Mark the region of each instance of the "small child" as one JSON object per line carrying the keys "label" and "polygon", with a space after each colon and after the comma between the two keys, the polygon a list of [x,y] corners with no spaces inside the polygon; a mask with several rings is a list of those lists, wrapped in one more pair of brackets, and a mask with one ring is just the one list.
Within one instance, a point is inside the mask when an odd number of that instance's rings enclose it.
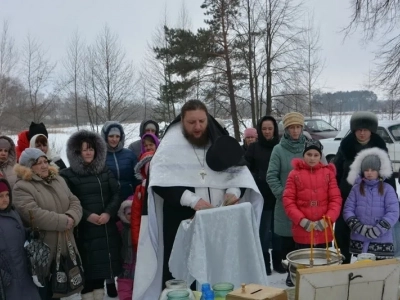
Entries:
{"label": "small child", "polygon": [[118,296],[120,300],[131,300],[133,291],[133,284],[135,268],[136,256],[134,251],[132,247],[131,232],[131,215],[132,197],[129,197],[127,200],[123,201],[119,210],[118,215],[120,219],[117,223],[118,230],[119,230],[122,236],[122,245],[123,273],[119,275],[117,280],[118,292]]}
{"label": "small child", "polygon": [[350,167],[350,171],[347,180],[349,184],[353,185],[352,189],[344,205],[343,216],[351,231],[350,242],[350,252],[354,254],[367,253],[371,253],[375,255],[377,259],[382,259],[393,257],[394,251],[392,229],[399,217],[399,202],[395,191],[392,186],[382,181],[391,177],[392,173],[391,161],[388,155],[384,150],[377,148],[370,148],[362,151],[358,154]]}
{"label": "small child", "polygon": [[[328,218],[330,218],[332,225],[340,215],[342,201],[340,191],[337,184],[336,177],[336,170],[333,164],[325,165],[321,163],[321,159],[323,147],[319,141],[313,140],[306,141],[303,153],[303,159],[292,159],[293,170],[289,174],[283,196],[283,202],[285,211],[292,223],[292,228],[293,238],[296,244],[296,249],[309,248],[311,244],[311,233],[312,225],[314,226],[313,245],[318,248],[325,248],[327,242],[330,243],[333,239],[333,233],[329,226]],[[327,229],[328,241],[326,241],[325,232]]]}
{"label": "small child", "polygon": [[142,147],[141,154],[142,154],[146,152],[155,152],[159,145],[159,140],[154,134],[150,133],[147,133],[142,136]]}
{"label": "small child", "polygon": [[145,198],[146,190],[146,181],[147,181],[150,162],[155,152],[151,151],[142,154],[138,163],[135,167],[135,171],[136,177],[140,180],[142,180],[142,184],[137,186],[135,192],[133,199],[131,217],[131,228],[133,248],[136,253],[137,251],[140,230],[141,216],[143,204]]}

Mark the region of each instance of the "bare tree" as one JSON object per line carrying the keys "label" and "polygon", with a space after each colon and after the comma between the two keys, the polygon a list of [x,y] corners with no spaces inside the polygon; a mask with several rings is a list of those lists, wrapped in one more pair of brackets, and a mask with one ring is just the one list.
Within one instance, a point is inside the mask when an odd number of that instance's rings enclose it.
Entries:
{"label": "bare tree", "polygon": [[109,27],[106,25],[98,36],[92,50],[92,73],[93,86],[96,91],[102,111],[100,115],[101,121],[112,120],[124,121],[127,117],[127,108],[134,100],[135,87],[133,67],[131,63],[127,61],[125,52],[120,44],[118,36],[112,33]]}
{"label": "bare tree", "polygon": [[84,60],[84,52],[85,48],[78,31],[76,30],[73,34],[70,40],[69,45],[67,49],[67,56],[63,63],[67,76],[66,80],[66,84],[68,88],[69,94],[73,96],[74,102],[74,109],[75,125],[79,131],[79,111],[80,87],[80,83],[82,79],[82,72]]}
{"label": "bare tree", "polygon": [[4,20],[3,23],[2,29],[0,37],[0,117],[1,117],[6,106],[8,97],[7,92],[7,83],[9,82],[9,78],[12,74],[15,66],[17,62],[17,51],[14,40],[11,36],[9,30],[9,26],[8,21]]}
{"label": "bare tree", "polygon": [[344,29],[345,37],[349,36],[352,33],[360,26],[364,34],[363,40],[367,43],[379,41],[380,45],[376,55],[376,60],[377,66],[373,73],[376,84],[375,86],[384,90],[389,94],[396,94],[400,93],[400,35],[397,30],[399,26],[400,18],[400,1],[396,0],[352,0],[353,4],[352,9],[353,13],[349,25]]}
{"label": "bare tree", "polygon": [[44,116],[51,102],[51,99],[45,99],[42,94],[49,83],[56,64],[51,63],[49,59],[46,57],[47,53],[39,42],[35,39],[28,35],[25,40],[25,43],[22,49],[21,68],[21,75],[28,91],[29,105],[29,110],[32,114],[33,122],[40,122]]}

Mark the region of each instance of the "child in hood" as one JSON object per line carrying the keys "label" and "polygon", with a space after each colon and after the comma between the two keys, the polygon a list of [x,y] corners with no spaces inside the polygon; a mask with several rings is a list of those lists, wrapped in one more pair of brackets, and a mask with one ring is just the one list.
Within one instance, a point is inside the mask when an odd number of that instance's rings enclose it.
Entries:
{"label": "child in hood", "polygon": [[118,290],[118,296],[120,300],[132,300],[133,285],[135,266],[136,257],[135,253],[132,248],[131,229],[131,215],[132,197],[130,197],[122,202],[121,206],[118,212],[118,215],[120,219],[117,223],[118,230],[119,230],[122,236],[122,243],[123,273],[119,275],[117,280]]}
{"label": "child in hood", "polygon": [[[340,191],[337,184],[336,177],[336,170],[333,164],[325,165],[321,163],[321,159],[323,147],[319,141],[314,140],[310,140],[305,143],[303,154],[303,159],[293,159],[292,164],[294,169],[289,174],[283,196],[283,202],[285,211],[292,223],[292,228],[293,238],[296,244],[296,249],[309,248],[311,243],[311,236],[310,231],[314,229],[314,238],[313,243],[316,247],[325,248],[327,243],[333,241],[333,233],[329,225],[329,219],[334,223],[340,214],[342,201]],[[325,234],[325,230],[327,230],[328,241],[326,241]]]}
{"label": "child in hood", "polygon": [[375,254],[377,259],[382,259],[394,256],[394,251],[392,230],[399,217],[399,202],[395,191],[392,186],[382,181],[391,177],[392,173],[391,161],[386,151],[376,147],[360,151],[351,166],[347,181],[353,186],[344,206],[343,216],[351,231],[350,242],[350,252],[354,254],[367,253]]}
{"label": "child in hood", "polygon": [[141,141],[142,141],[141,155],[145,153],[146,152],[155,152],[159,145],[159,140],[154,134],[150,133],[145,133],[147,134],[144,134]]}

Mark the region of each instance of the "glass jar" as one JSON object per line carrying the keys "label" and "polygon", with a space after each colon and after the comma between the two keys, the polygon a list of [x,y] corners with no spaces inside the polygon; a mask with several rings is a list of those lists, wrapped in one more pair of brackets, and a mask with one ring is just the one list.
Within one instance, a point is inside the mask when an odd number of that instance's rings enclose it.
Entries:
{"label": "glass jar", "polygon": [[174,280],[170,280],[165,283],[166,287],[160,296],[159,300],[168,300],[167,296],[169,292],[176,290],[184,290],[188,292],[189,294],[189,300],[195,300],[194,294],[193,293],[188,287],[186,281],[173,279]]}
{"label": "glass jar", "polygon": [[168,292],[167,296],[167,300],[190,300],[189,296],[189,292],[186,290],[175,290]]}
{"label": "glass jar", "polygon": [[216,283],[218,284],[214,284],[212,288],[214,292],[215,298],[213,299],[218,300],[225,300],[227,294],[233,291],[234,287],[234,285],[230,283]]}

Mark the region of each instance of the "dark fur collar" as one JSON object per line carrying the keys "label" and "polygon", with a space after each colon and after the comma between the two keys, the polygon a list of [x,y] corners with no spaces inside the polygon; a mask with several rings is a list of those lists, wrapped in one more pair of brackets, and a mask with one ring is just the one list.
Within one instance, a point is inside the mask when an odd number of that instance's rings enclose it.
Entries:
{"label": "dark fur collar", "polygon": [[371,134],[371,138],[367,145],[363,146],[358,142],[356,138],[355,133],[352,132],[344,138],[341,142],[340,146],[344,156],[348,159],[353,160],[360,150],[367,148],[377,147],[386,151],[388,151],[387,148],[386,144],[382,138],[378,135],[374,133]]}
{"label": "dark fur collar", "polygon": [[[106,144],[104,140],[99,134],[85,130],[81,130],[71,135],[67,143],[67,156],[70,164],[70,168],[76,173],[80,175],[99,174],[104,170],[107,152],[107,148]],[[88,165],[84,164],[80,153],[81,149],[82,140],[85,139],[92,140],[96,148],[96,155],[92,163]]]}

